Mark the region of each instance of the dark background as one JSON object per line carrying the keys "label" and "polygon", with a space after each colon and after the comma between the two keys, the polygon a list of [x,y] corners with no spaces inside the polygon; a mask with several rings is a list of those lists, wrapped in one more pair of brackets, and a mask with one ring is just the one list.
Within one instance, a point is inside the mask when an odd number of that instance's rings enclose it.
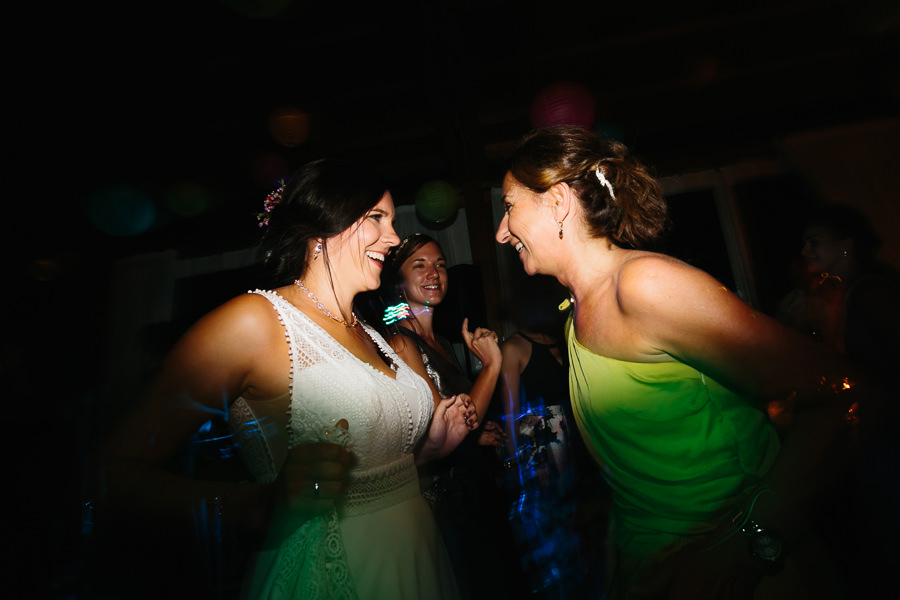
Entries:
{"label": "dark background", "polygon": [[[783,0],[655,2],[549,2],[545,0],[489,0],[357,3],[295,0],[137,1],[116,3],[40,3],[7,11],[7,110],[8,152],[7,222],[14,302],[2,347],[9,397],[25,407],[12,440],[35,459],[12,471],[13,480],[27,482],[16,512],[36,524],[23,553],[27,578],[63,591],[78,587],[79,502],[85,476],[80,458],[94,441],[98,424],[92,417],[105,364],[111,268],[117,259],[169,248],[188,258],[252,246],[260,233],[254,216],[276,181],[309,159],[339,153],[386,173],[398,204],[411,204],[421,183],[438,177],[455,185],[467,210],[474,261],[486,267],[495,262],[487,191],[501,183],[506,156],[517,139],[531,128],[529,110],[536,95],[550,83],[573,80],[589,89],[595,100],[595,128],[624,142],[663,176],[726,166],[746,158],[777,156],[779,140],[793,134],[899,116],[898,3]],[[308,134],[303,142],[288,148],[270,135],[268,120],[281,107],[293,107],[308,115]],[[150,223],[138,232],[110,233],[114,203],[133,203]],[[756,231],[766,231],[765,219],[792,199],[776,181],[769,199]],[[192,296],[193,305],[216,300]]]}

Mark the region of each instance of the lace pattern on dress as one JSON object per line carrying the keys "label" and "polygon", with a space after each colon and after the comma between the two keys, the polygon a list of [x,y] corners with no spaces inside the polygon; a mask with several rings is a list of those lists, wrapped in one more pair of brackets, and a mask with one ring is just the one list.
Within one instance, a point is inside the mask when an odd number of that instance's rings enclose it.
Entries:
{"label": "lace pattern on dress", "polygon": [[[355,598],[355,590],[342,543],[339,516],[367,513],[395,504],[419,493],[413,451],[417,442],[427,431],[433,408],[428,384],[400,359],[382,337],[365,323],[362,327],[384,355],[397,366],[394,378],[358,359],[301,311],[274,292],[256,290],[273,304],[284,327],[291,361],[291,397],[287,431],[289,448],[301,443],[328,441],[352,448],[357,463],[349,474],[349,484],[343,503],[329,514],[307,521],[284,541],[257,597],[273,599],[309,599],[313,600]],[[341,419],[349,422],[349,431],[336,425]]]}
{"label": "lace pattern on dress", "polygon": [[234,437],[235,445],[238,454],[253,476],[256,482],[266,484],[274,482],[277,477],[277,473],[274,468],[274,457],[267,436],[262,430],[262,425],[252,409],[243,398],[239,398],[229,406],[228,421],[228,427]]}

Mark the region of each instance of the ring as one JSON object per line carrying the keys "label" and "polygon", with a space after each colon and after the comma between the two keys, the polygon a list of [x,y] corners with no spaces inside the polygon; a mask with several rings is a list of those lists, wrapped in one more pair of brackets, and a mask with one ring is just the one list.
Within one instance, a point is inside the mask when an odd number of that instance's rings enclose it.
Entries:
{"label": "ring", "polygon": [[314,496],[318,498],[319,496],[319,482],[317,481],[315,481],[313,485],[314,489]]}

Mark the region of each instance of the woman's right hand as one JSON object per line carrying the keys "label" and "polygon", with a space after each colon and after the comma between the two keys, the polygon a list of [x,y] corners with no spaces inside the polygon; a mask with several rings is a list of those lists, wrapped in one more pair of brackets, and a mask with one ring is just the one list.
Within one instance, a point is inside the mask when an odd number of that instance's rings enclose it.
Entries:
{"label": "woman's right hand", "polygon": [[476,328],[475,332],[469,332],[468,327],[468,318],[463,320],[462,329],[462,336],[469,350],[481,361],[484,366],[493,365],[499,366],[502,361],[502,354],[499,345],[499,339],[496,333],[486,328]]}
{"label": "woman's right hand", "polygon": [[353,461],[352,454],[341,445],[330,443],[310,443],[297,445],[289,451],[281,472],[275,484],[276,489],[275,512],[269,534],[275,536],[276,541],[280,541],[289,535],[309,519],[327,513],[343,496],[346,490],[348,473]]}

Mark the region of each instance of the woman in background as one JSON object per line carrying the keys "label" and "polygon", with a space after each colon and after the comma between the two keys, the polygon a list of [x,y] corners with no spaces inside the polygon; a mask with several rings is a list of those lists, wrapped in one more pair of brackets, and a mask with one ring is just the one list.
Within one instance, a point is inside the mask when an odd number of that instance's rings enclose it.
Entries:
{"label": "woman in background", "polygon": [[[491,469],[492,452],[488,453],[481,444],[498,444],[503,442],[503,431],[497,423],[490,421],[480,430],[472,432],[454,452],[445,458],[422,466],[419,471],[422,491],[431,506],[451,555],[463,596],[472,599],[482,598],[515,597],[521,578],[509,552],[497,553],[498,548],[507,548],[511,541],[501,496]],[[381,292],[392,310],[388,311],[393,327],[389,340],[396,353],[406,360],[423,362],[435,391],[444,398],[465,392],[470,398],[480,420],[484,419],[493,398],[502,359],[496,333],[485,328],[469,332],[467,317],[462,324],[462,337],[468,348],[483,365],[473,383],[460,365],[448,340],[436,333],[434,327],[434,313],[445,299],[448,289],[447,262],[442,250],[435,240],[426,235],[418,233],[405,238],[388,259]]]}
{"label": "woman in background", "polygon": [[596,464],[590,459],[576,426],[569,399],[568,372],[564,339],[564,324],[567,316],[568,292],[551,277],[536,275],[526,278],[517,286],[511,311],[518,329],[500,345],[503,358],[499,385],[507,437],[507,480],[511,497],[511,517],[532,593],[546,599],[587,598],[589,589],[600,590],[604,520],[602,484]]}
{"label": "woman in background", "polygon": [[875,256],[882,243],[864,216],[849,206],[826,204],[815,207],[807,217],[803,228],[801,254],[804,270],[804,287],[789,294],[780,304],[776,315],[778,319],[819,339],[877,377],[891,372],[900,359],[897,341],[900,337],[900,287],[895,272],[878,263]]}

